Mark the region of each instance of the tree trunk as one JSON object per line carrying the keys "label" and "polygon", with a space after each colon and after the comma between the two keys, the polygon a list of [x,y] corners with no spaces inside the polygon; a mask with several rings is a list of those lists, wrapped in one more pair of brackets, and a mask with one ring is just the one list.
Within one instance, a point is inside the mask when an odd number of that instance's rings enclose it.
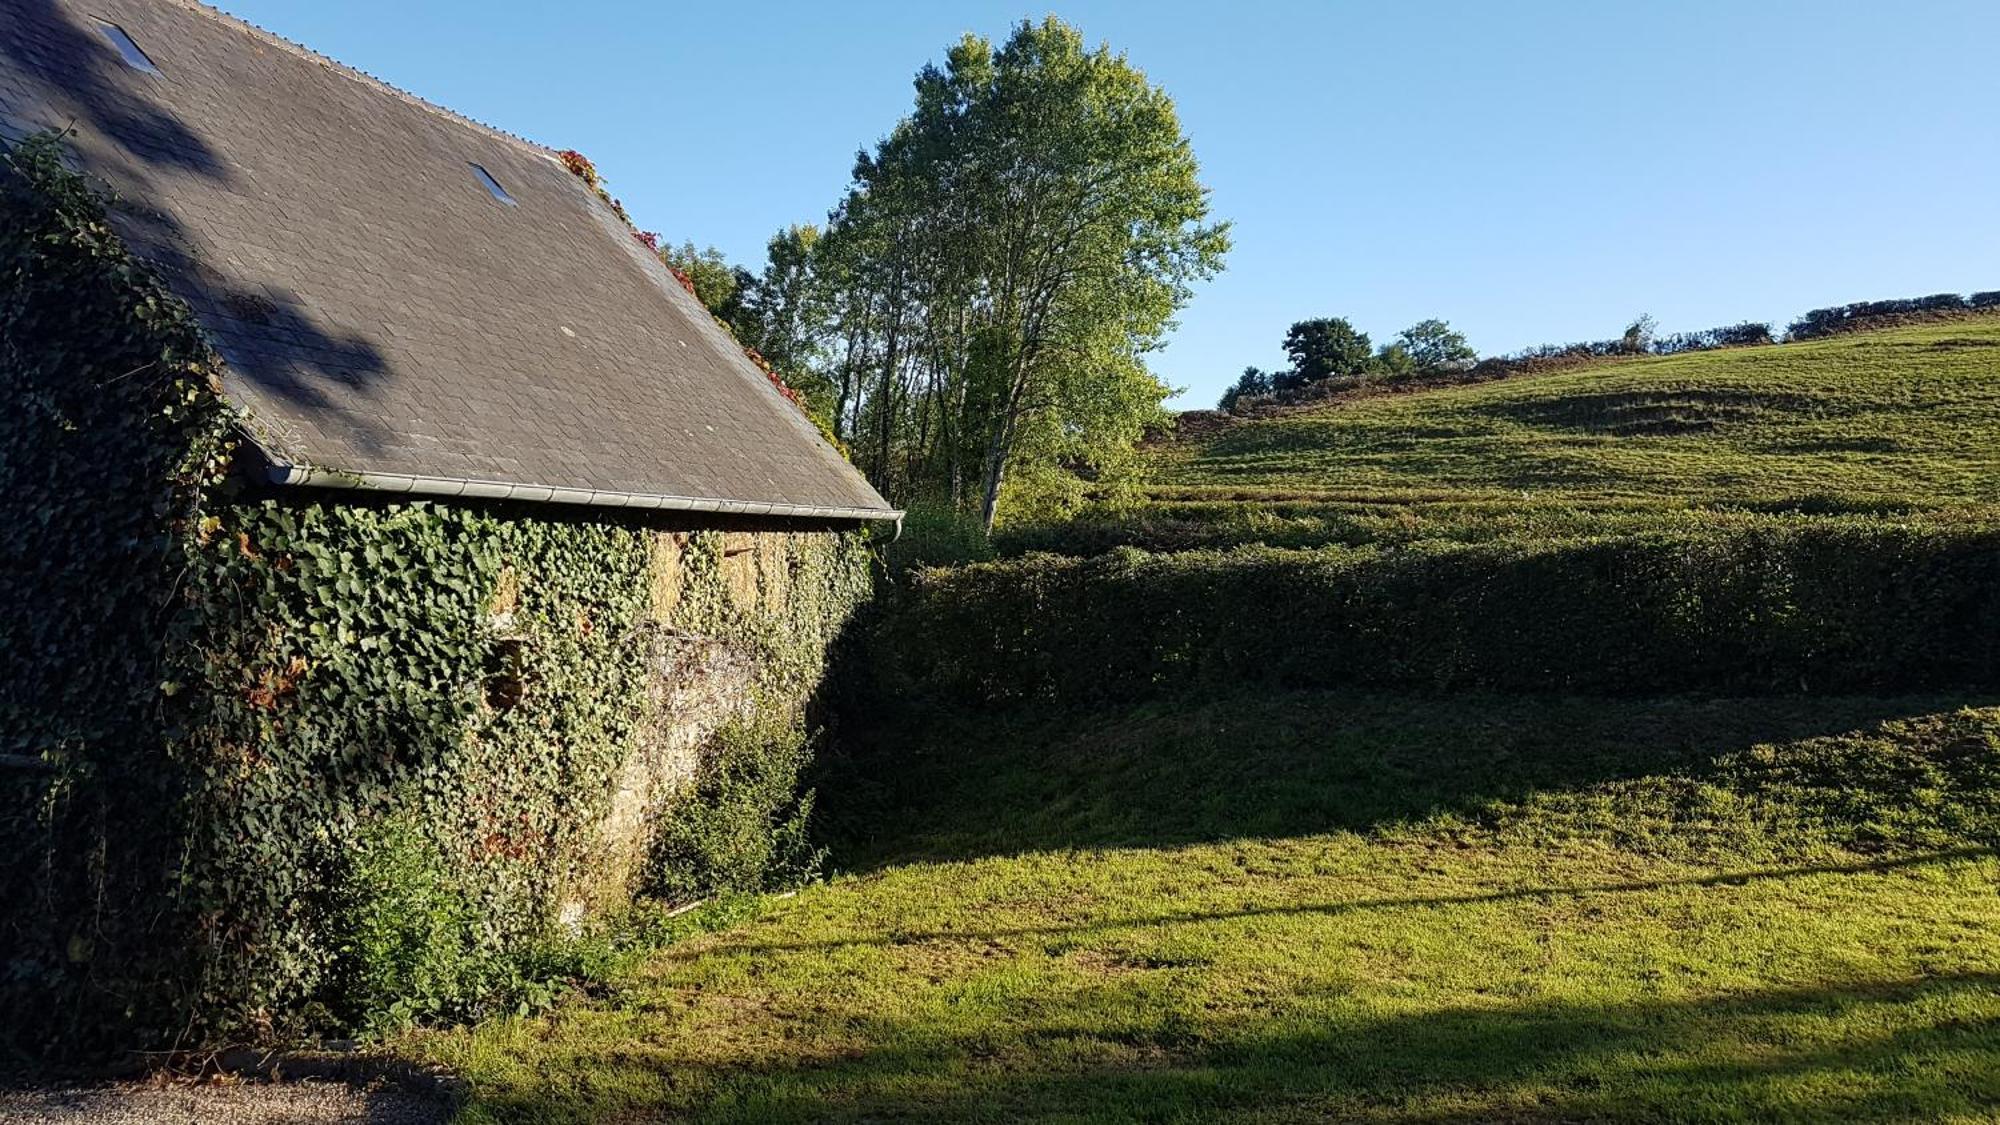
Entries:
{"label": "tree trunk", "polygon": [[996,437],[987,459],[981,514],[983,528],[990,534],[995,520],[999,495],[1004,479],[1007,458],[1005,437]]}
{"label": "tree trunk", "polygon": [[997,505],[1014,437],[1014,432],[1022,411],[1029,369],[1029,357],[1024,349],[1018,350],[1014,362],[1014,372],[1003,407],[1002,417],[988,450],[985,468],[985,485],[982,506],[983,527],[990,533],[997,513]]}
{"label": "tree trunk", "polygon": [[894,380],[900,357],[900,324],[892,324],[881,376],[881,388],[878,394],[879,437],[875,460],[876,486],[885,492],[889,491],[889,484],[886,478],[894,429],[896,406],[894,390]]}

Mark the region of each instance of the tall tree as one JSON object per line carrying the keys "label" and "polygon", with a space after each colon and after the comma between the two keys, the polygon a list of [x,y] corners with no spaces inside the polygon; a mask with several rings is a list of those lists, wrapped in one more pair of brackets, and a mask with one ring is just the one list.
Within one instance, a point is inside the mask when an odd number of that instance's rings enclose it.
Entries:
{"label": "tall tree", "polygon": [[1316,383],[1328,378],[1353,375],[1366,370],[1372,357],[1370,338],[1342,318],[1317,318],[1294,323],[1285,335],[1284,348],[1292,364],[1293,381],[1302,384]]}
{"label": "tall tree", "polygon": [[991,525],[1012,475],[1036,479],[1067,465],[1097,471],[1135,443],[1170,391],[1144,367],[1195,282],[1218,271],[1227,248],[1226,227],[1209,221],[1207,193],[1169,97],[1108,47],[1088,48],[1077,30],[1053,18],[1019,25],[1000,47],[970,35],[918,75],[914,110],[872,151],[857,158],[853,185],[812,255],[832,329],[820,362],[841,401],[841,423],[856,439],[858,459],[885,491],[948,496]]}
{"label": "tall tree", "polygon": [[1402,331],[1396,340],[1418,371],[1425,372],[1447,370],[1469,364],[1477,359],[1477,353],[1471,348],[1464,335],[1455,330],[1445,321],[1433,318],[1422,321]]}
{"label": "tall tree", "polygon": [[768,241],[766,266],[760,275],[743,274],[735,300],[733,326],[742,341],[759,352],[786,382],[804,396],[807,410],[840,440],[842,408],[838,386],[826,373],[823,359],[830,331],[829,313],[818,276],[820,229],[809,224],[786,227]]}

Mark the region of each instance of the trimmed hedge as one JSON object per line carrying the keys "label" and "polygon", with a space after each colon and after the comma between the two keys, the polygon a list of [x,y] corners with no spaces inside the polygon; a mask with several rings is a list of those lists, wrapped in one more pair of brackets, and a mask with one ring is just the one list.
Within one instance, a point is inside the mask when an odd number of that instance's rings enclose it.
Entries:
{"label": "trimmed hedge", "polygon": [[1495,544],[1149,554],[1129,548],[1086,560],[1043,555],[918,574],[902,595],[880,641],[895,689],[927,691],[982,705],[1136,699],[1228,683],[1594,693],[1870,692],[2000,686],[2000,530],[1835,527],[1687,536],[1645,536],[1557,545]]}

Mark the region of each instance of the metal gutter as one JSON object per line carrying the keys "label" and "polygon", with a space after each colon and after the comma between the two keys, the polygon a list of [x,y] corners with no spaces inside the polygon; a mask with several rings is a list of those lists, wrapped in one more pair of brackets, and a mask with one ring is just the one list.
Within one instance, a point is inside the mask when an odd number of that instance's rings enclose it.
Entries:
{"label": "metal gutter", "polygon": [[641,510],[691,511],[744,516],[896,522],[899,532],[904,513],[895,509],[821,506],[567,488],[466,479],[324,469],[274,463],[267,469],[268,480],[277,485],[323,487],[428,496],[526,501]]}

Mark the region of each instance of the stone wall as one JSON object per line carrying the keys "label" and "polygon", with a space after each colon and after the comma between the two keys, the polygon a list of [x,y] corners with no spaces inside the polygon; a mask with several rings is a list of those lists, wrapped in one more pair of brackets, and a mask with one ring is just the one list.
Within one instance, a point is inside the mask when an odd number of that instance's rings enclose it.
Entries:
{"label": "stone wall", "polygon": [[560,902],[560,919],[569,927],[630,899],[644,869],[655,826],[688,791],[717,732],[732,722],[748,720],[762,707],[803,707],[796,672],[780,666],[789,663],[819,664],[855,602],[838,594],[825,598],[827,585],[859,592],[866,580],[853,569],[865,566],[840,536],[822,532],[655,532],[649,565],[650,607],[646,643],[647,714],[620,774],[598,832],[593,865]]}

